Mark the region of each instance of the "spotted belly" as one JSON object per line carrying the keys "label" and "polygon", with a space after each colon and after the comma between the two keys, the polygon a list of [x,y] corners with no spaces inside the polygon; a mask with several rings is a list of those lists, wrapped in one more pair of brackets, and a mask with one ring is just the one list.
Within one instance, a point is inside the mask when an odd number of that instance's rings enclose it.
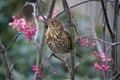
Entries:
{"label": "spotted belly", "polygon": [[64,53],[62,54],[70,52],[69,51],[68,47],[67,49],[67,44],[64,44],[65,42],[60,41],[62,42],[56,41],[52,42],[54,41],[50,41],[48,44],[49,47],[53,52],[58,53]]}
{"label": "spotted belly", "polygon": [[50,31],[46,33],[46,42],[51,50],[55,53],[68,53],[69,51],[70,45],[70,41],[67,34],[62,31],[59,31],[55,30],[57,31],[54,30],[52,31]]}

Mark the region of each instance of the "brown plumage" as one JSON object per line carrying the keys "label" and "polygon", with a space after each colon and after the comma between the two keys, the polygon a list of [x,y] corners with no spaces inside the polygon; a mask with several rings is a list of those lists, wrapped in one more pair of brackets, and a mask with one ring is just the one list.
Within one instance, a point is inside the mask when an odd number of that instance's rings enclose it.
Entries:
{"label": "brown plumage", "polygon": [[59,20],[54,18],[50,18],[52,19],[48,19],[47,22],[48,27],[47,31],[45,35],[46,39],[46,42],[51,50],[55,53],[60,53],[65,54],[63,53],[68,53],[70,49],[70,35],[69,34],[65,29]]}

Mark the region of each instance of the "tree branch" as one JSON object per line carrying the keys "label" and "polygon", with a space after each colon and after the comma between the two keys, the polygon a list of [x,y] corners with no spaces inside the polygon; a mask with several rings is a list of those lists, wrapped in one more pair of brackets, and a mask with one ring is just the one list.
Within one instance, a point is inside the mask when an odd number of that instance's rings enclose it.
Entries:
{"label": "tree branch", "polygon": [[4,46],[1,40],[0,41],[0,49],[2,49],[1,55],[3,64],[5,71],[6,80],[12,80],[12,78],[10,74],[8,73],[10,72],[9,69],[7,58],[6,51]]}
{"label": "tree branch", "polygon": [[[47,25],[45,23],[42,31],[42,34],[40,38],[39,48],[40,46],[39,51],[41,55],[39,56],[42,56],[42,51],[44,46],[45,40],[45,34],[47,29]],[[54,11],[55,1],[57,0],[51,0],[51,2],[50,2],[48,11],[47,18],[48,19],[52,17],[53,9]],[[41,63],[41,60],[40,61]]]}
{"label": "tree branch", "polygon": [[[40,38],[40,44],[39,42],[38,47],[37,52],[38,50],[36,61],[36,65],[38,68],[38,66],[41,62],[42,58],[42,54],[45,41],[45,34],[47,29],[47,25],[45,23],[42,31],[42,34]],[[47,18],[48,19],[52,17],[52,13],[55,5],[55,1],[57,0],[51,0],[50,4],[49,5],[48,13]],[[36,80],[36,74],[35,72],[34,79],[35,80]]]}
{"label": "tree branch", "polygon": [[[86,3],[93,1],[101,1],[99,0],[85,0],[87,1],[80,2],[76,4],[75,4],[69,8],[71,9],[83,4]],[[62,11],[58,14],[55,16],[54,17],[54,18],[58,17],[65,12],[63,11],[65,10]],[[112,0],[108,0],[108,2],[115,2]]]}
{"label": "tree branch", "polygon": [[[90,20],[91,28],[93,32],[92,38],[93,37],[95,39],[99,39],[98,38],[96,34],[94,21],[94,16],[92,12],[94,12],[92,8],[89,9],[91,9],[89,15],[90,13],[89,17],[90,15]],[[99,53],[100,54],[103,52],[100,44],[98,41],[99,40],[95,40],[96,46]],[[101,40],[100,39],[100,41],[101,41]]]}
{"label": "tree branch", "polygon": [[[18,33],[17,33],[15,37],[14,37],[12,41],[7,47],[8,48],[5,48],[6,51],[11,48],[16,41],[19,36],[19,35],[24,34],[20,32]],[[0,50],[0,52],[3,52],[3,50]]]}
{"label": "tree branch", "polygon": [[[118,8],[119,4],[118,6],[119,2],[118,4],[119,0],[115,0],[114,4],[115,6],[114,10],[114,14],[113,27],[114,34],[114,38],[112,38],[112,42],[115,43],[117,42],[118,34]],[[115,64],[113,65],[112,66],[112,70],[115,70],[113,72],[113,76],[116,75],[117,70],[118,66],[118,62],[117,64],[118,59],[117,46],[112,46],[112,50],[111,54]]]}
{"label": "tree branch", "polygon": [[[71,54],[70,67],[71,68],[69,72],[70,72],[70,80],[75,80],[75,62],[76,50],[76,46],[73,45],[75,45],[74,42],[75,44],[74,40],[75,42],[74,29],[75,26],[72,21],[72,17],[71,14],[70,9],[66,0],[62,0],[63,5],[65,13],[67,18],[68,24],[70,28],[71,42],[71,53],[70,51]],[[68,68],[69,70],[69,66],[67,66]]]}
{"label": "tree branch", "polygon": [[114,80],[120,76],[120,72],[119,71],[116,75],[109,79],[110,80]]}
{"label": "tree branch", "polygon": [[107,27],[111,37],[112,39],[114,36],[114,34],[110,26],[107,14],[104,2],[105,1],[101,0],[101,3],[104,15]]}

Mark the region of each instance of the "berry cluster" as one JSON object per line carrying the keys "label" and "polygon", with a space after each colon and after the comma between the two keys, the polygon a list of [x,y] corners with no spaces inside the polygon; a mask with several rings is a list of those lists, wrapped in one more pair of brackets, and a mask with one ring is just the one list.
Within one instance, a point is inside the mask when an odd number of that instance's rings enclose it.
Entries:
{"label": "berry cluster", "polygon": [[[39,77],[39,79],[42,78],[44,75],[45,69],[43,68],[46,68],[46,65],[42,66],[44,65],[39,64],[39,68],[34,65],[33,64],[32,69],[36,74],[38,79]],[[53,68],[52,66],[48,64],[48,62],[45,63],[49,65],[48,67],[52,70],[52,74],[54,75],[58,74],[57,73]]]}
{"label": "berry cluster", "polygon": [[110,67],[107,65],[106,64],[107,61],[111,61],[111,59],[107,57],[105,53],[101,53],[100,56],[95,50],[93,53],[98,61],[98,58],[100,58],[102,62],[102,65],[99,65],[98,62],[96,62],[94,63],[94,67],[98,69],[100,71],[104,70],[104,72],[108,72],[108,71]]}
{"label": "berry cluster", "polygon": [[15,16],[12,17],[13,21],[9,23],[9,26],[12,26],[12,28],[24,33],[27,39],[31,41],[36,32],[36,28],[35,27],[32,23],[28,24],[26,22],[24,18],[18,18]]}
{"label": "berry cluster", "polygon": [[100,71],[104,70],[104,72],[108,72],[109,68],[110,67],[104,64],[100,65],[96,62],[94,64],[94,67],[98,69]]}
{"label": "berry cluster", "polygon": [[[98,63],[98,61],[96,61],[94,64],[95,69],[96,68],[100,71],[104,70],[104,72],[107,72],[109,70],[109,66],[107,65],[106,64],[107,61],[111,61],[111,58],[108,58],[108,55],[107,57],[105,53],[98,54],[97,50],[96,52],[95,50],[93,53],[96,58],[96,60],[98,60],[99,57],[102,63],[100,66]],[[82,37],[80,37],[79,40],[81,44],[81,46],[89,47],[90,45],[89,39],[86,37],[85,39]],[[95,42],[91,45],[95,47],[96,47],[96,43]]]}
{"label": "berry cluster", "polygon": [[38,68],[34,65],[32,66],[32,70],[36,73],[38,78],[42,78],[42,76]]}
{"label": "berry cluster", "polygon": [[[80,37],[79,40],[81,44],[81,46],[84,46],[89,47],[90,45],[89,39],[88,38],[84,39],[83,37]],[[91,44],[94,46],[96,46],[96,43]]]}

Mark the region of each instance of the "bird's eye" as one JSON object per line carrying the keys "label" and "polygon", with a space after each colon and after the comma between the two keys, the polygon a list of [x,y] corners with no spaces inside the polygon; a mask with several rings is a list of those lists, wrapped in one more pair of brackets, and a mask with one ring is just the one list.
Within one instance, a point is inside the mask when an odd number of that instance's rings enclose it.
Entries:
{"label": "bird's eye", "polygon": [[51,21],[51,23],[54,23],[54,21]]}

